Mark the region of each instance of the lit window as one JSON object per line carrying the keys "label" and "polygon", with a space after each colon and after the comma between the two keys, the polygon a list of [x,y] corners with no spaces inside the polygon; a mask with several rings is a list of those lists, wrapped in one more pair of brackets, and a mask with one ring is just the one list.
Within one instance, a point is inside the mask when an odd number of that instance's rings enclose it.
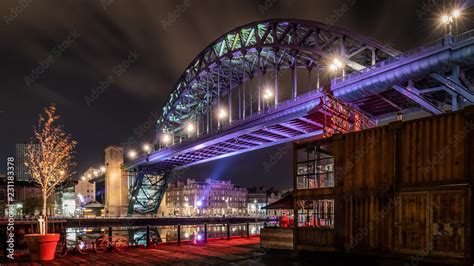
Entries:
{"label": "lit window", "polygon": [[334,187],[334,165],[333,148],[331,144],[324,143],[320,143],[313,146],[299,149],[297,155],[297,171],[296,175],[297,183],[297,189],[310,189],[319,188]]}
{"label": "lit window", "polygon": [[334,199],[324,199],[322,200],[300,200],[297,202],[298,210],[298,227],[325,227],[334,228]]}

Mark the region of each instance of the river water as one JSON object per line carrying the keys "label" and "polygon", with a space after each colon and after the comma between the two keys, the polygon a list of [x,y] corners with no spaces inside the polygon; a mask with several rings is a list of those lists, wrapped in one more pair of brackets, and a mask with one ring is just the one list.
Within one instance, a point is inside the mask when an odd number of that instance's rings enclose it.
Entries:
{"label": "river water", "polygon": [[[112,239],[114,240],[119,237],[123,237],[129,240],[130,245],[146,245],[146,227],[112,227]],[[89,227],[87,228],[66,228],[67,238],[69,242],[75,242],[79,236],[92,242],[100,236],[103,235],[109,235],[109,227]],[[178,226],[174,225],[175,226],[150,226],[150,241],[154,241],[156,243],[165,243],[176,242],[178,239]],[[180,228],[181,233],[180,238],[182,242],[189,241],[195,243],[204,242],[205,229],[204,225],[181,225]],[[223,239],[227,237],[227,228],[225,224],[207,224],[207,231],[208,239]],[[247,236],[247,228],[246,224],[231,224],[229,230],[230,237],[243,237]],[[260,229],[264,227],[264,223],[249,223],[249,235],[251,236],[260,234]]]}

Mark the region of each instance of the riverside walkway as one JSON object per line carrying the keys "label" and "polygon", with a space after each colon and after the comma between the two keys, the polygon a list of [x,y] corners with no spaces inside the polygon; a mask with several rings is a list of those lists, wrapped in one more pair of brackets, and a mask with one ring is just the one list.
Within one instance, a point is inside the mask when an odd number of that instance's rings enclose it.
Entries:
{"label": "riverside walkway", "polygon": [[182,244],[178,246],[177,244],[161,244],[157,246],[149,248],[130,248],[122,252],[116,251],[108,252],[101,254],[92,253],[87,255],[69,254],[63,258],[58,258],[50,262],[39,263],[30,261],[28,256],[17,258],[16,262],[8,265],[171,265],[219,265],[238,264],[244,261],[256,259],[264,254],[259,245],[260,237],[251,237],[249,238],[233,238],[230,240],[210,240],[205,244]]}

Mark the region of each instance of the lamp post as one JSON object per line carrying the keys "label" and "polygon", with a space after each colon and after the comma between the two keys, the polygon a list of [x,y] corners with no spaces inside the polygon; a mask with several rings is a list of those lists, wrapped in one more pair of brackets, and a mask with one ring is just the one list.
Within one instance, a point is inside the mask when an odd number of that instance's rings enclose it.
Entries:
{"label": "lamp post", "polygon": [[132,160],[136,158],[137,156],[137,152],[134,150],[129,150],[128,153],[128,158]]}
{"label": "lamp post", "polygon": [[188,137],[191,137],[193,133],[194,133],[196,129],[194,123],[190,121],[191,122],[186,123],[185,128],[186,131],[188,135]]}
{"label": "lamp post", "polygon": [[456,21],[461,15],[461,11],[458,9],[454,9],[449,13],[447,13],[441,16],[441,21],[447,28],[447,35],[450,36],[452,35],[453,25]]}
{"label": "lamp post", "polygon": [[170,134],[164,133],[163,133],[161,137],[160,145],[162,143],[165,148],[170,142],[171,142],[172,138]]}
{"label": "lamp post", "polygon": [[337,76],[337,72],[342,69],[342,76],[346,75],[345,74],[344,65],[342,61],[338,58],[333,58],[333,59],[329,65],[329,70],[332,72],[336,73]]}
{"label": "lamp post", "polygon": [[221,125],[223,122],[224,118],[228,117],[227,116],[227,112],[224,108],[220,108],[218,112],[218,129],[220,129]]}
{"label": "lamp post", "polygon": [[268,89],[265,89],[263,96],[264,100],[265,105],[266,103],[267,109],[267,111],[270,107],[270,100],[272,96],[273,98],[273,93],[270,89],[266,88]]}
{"label": "lamp post", "polygon": [[148,154],[151,150],[151,146],[149,144],[145,143],[146,144],[143,144],[142,148],[145,153]]}

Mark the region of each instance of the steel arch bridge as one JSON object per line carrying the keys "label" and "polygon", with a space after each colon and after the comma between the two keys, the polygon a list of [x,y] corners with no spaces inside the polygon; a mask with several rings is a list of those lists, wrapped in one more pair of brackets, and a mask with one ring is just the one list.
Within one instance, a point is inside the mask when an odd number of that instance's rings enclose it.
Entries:
{"label": "steel arch bridge", "polygon": [[129,213],[148,213],[157,211],[171,170],[180,168],[308,137],[322,137],[338,132],[344,132],[372,127],[382,120],[393,118],[398,113],[406,114],[422,110],[432,114],[439,114],[448,109],[454,110],[474,102],[473,84],[474,32],[470,31],[457,36],[447,35],[441,39],[402,54],[398,51],[370,38],[343,29],[312,21],[285,19],[276,19],[251,23],[237,28],[221,36],[200,52],[183,73],[174,87],[156,127],[153,151],[125,165],[124,170],[129,174],[130,190]]}

